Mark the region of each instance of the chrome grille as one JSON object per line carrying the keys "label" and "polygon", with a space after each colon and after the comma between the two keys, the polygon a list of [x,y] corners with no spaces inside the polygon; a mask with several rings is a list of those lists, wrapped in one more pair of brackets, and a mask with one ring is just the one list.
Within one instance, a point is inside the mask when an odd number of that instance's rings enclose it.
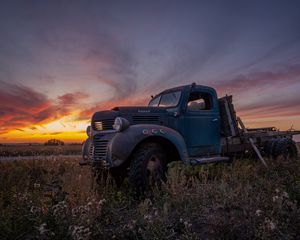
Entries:
{"label": "chrome grille", "polygon": [[101,136],[97,136],[97,134],[94,138],[93,145],[93,160],[97,162],[98,161],[105,161],[106,159],[107,150],[108,146],[108,140],[101,139]]}
{"label": "chrome grille", "polygon": [[103,130],[111,130],[113,129],[114,119],[105,119],[107,120],[95,121],[94,121],[92,125],[94,130],[102,131]]}
{"label": "chrome grille", "polygon": [[157,123],[155,124],[159,123],[159,116],[133,116],[132,119],[134,124],[149,123]]}

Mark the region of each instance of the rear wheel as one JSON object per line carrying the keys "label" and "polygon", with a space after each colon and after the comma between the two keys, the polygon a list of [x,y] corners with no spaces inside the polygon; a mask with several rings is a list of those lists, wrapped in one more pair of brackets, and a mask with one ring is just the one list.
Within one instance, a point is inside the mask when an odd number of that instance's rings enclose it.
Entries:
{"label": "rear wheel", "polygon": [[297,158],[298,153],[297,148],[295,142],[291,139],[284,138],[282,139],[278,139],[277,138],[276,143],[274,146],[273,153],[272,155],[274,159],[282,161],[287,161],[296,160]]}
{"label": "rear wheel", "polygon": [[130,184],[134,191],[137,195],[141,195],[147,192],[151,191],[155,188],[161,186],[162,181],[166,181],[167,160],[165,152],[160,145],[153,143],[148,143],[143,145],[134,153],[131,164],[130,169],[129,178]]}

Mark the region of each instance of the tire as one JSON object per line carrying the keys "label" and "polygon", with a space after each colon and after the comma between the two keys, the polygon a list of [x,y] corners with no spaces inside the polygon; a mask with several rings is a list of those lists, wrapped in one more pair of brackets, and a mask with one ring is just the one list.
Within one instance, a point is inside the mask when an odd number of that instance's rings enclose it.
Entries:
{"label": "tire", "polygon": [[272,153],[273,159],[278,160],[288,161],[295,160],[297,159],[298,153],[297,148],[295,142],[291,139],[284,138],[282,139],[277,139],[275,145],[274,143],[273,155]]}
{"label": "tire", "polygon": [[130,185],[137,196],[141,196],[147,192],[153,191],[155,187],[160,187],[162,182],[166,180],[167,162],[167,157],[164,151],[160,145],[153,143],[148,143],[139,147],[133,155],[130,167],[129,179]]}

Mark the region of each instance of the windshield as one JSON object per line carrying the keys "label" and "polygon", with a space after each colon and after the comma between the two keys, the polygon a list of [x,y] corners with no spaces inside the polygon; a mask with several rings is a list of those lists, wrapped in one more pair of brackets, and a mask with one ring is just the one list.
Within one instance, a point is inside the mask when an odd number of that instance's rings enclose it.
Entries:
{"label": "windshield", "polygon": [[174,107],[178,105],[181,95],[181,91],[175,91],[177,92],[172,92],[157,96],[158,97],[154,98],[150,101],[148,106],[155,107]]}
{"label": "windshield", "polygon": [[159,97],[154,98],[149,102],[148,106],[153,107],[157,107],[159,103],[161,96],[157,96]]}

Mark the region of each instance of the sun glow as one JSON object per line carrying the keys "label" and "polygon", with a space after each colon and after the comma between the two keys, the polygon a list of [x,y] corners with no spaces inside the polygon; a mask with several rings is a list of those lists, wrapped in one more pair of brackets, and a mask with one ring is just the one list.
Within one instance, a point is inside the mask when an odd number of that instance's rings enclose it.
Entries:
{"label": "sun glow", "polygon": [[76,115],[66,116],[54,121],[41,125],[34,125],[23,128],[17,129],[12,130],[6,133],[1,135],[0,140],[2,142],[16,142],[14,143],[21,142],[44,142],[52,138],[58,139],[62,140],[66,142],[81,142],[86,139],[86,128],[89,124],[89,120],[76,120]]}

